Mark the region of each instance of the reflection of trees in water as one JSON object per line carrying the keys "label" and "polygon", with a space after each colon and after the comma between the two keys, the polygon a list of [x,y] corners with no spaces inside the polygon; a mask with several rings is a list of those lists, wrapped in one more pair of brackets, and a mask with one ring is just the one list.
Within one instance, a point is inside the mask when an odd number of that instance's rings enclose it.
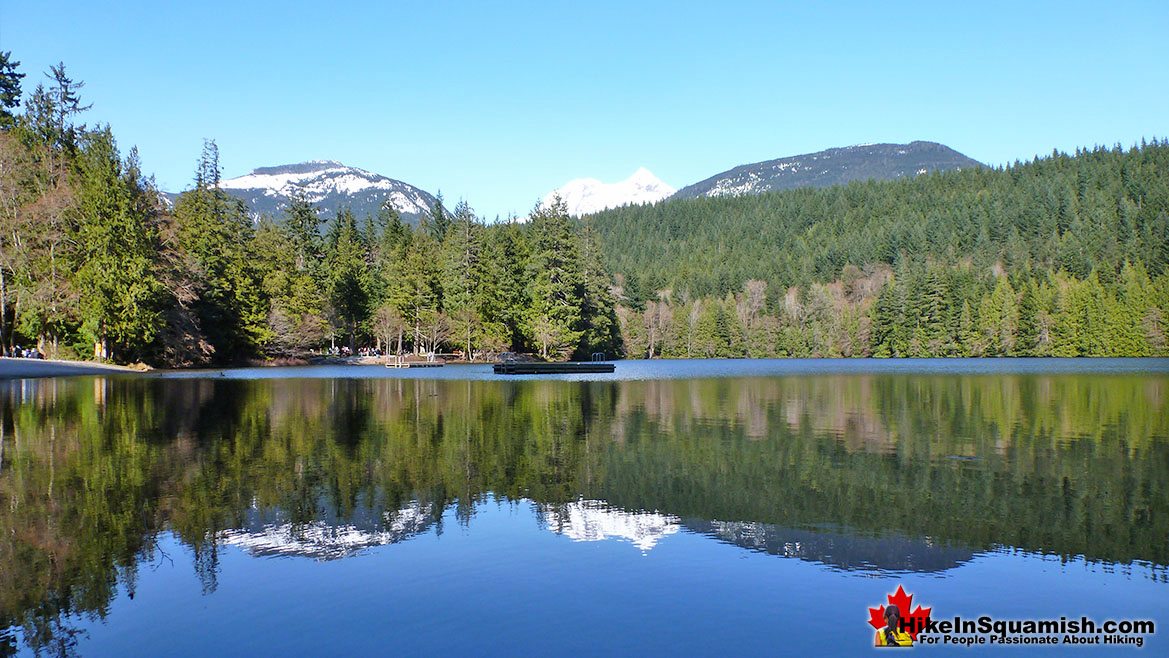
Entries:
{"label": "reflection of trees in water", "polygon": [[[215,588],[219,543],[250,529],[293,541],[350,528],[392,541],[395,515],[408,508],[430,510],[425,526],[440,530],[443,511],[453,506],[461,523],[470,522],[476,504],[493,495],[559,507],[585,497],[630,510],[654,510],[706,524],[714,518],[757,525],[723,526],[718,536],[742,544],[748,527],[801,533],[799,556],[839,565],[897,565],[897,554],[917,555],[917,537],[932,537],[964,554],[1001,544],[1094,560],[1168,564],[1169,412],[1163,376],[1006,376],[982,377],[835,375],[775,378],[573,383],[412,380],[149,380],[93,379],[30,381],[0,384],[0,627],[21,624],[31,644],[47,648],[69,639],[61,614],[103,615],[119,581],[154,555],[157,533],[169,529],[195,552],[195,567],[208,591]],[[912,564],[952,558],[925,549]],[[879,545],[851,539],[853,534],[886,539]],[[826,524],[843,529],[835,535],[809,529]]]}

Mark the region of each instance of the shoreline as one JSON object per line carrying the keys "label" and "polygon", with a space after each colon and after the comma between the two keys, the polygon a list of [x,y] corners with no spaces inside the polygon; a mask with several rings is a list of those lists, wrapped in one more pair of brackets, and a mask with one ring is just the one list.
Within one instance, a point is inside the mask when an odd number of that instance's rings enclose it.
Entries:
{"label": "shoreline", "polygon": [[[872,373],[891,374],[909,372],[937,374],[1036,374],[1080,371],[1080,365],[1108,363],[1108,367],[1097,371],[1119,373],[1142,372],[1169,373],[1169,357],[1089,357],[1043,358],[1021,357],[994,358],[982,357],[919,359],[873,358],[845,358],[809,359],[689,359],[615,360],[624,369],[641,368],[648,364],[656,364],[657,378],[672,379],[679,375],[669,371],[694,363],[719,364],[739,364],[735,371],[745,376],[777,376],[806,373],[812,363],[821,374]],[[152,375],[162,377],[219,373],[221,377],[233,371],[261,371],[265,370],[335,368],[379,369],[384,367],[385,357],[359,357],[331,357],[294,362],[258,363],[216,367],[155,369],[144,366],[125,366],[81,361],[32,359],[0,357],[0,380],[109,375]],[[452,360],[444,363],[454,367],[492,364],[484,361],[469,362]],[[722,376],[722,373],[707,372],[689,376]]]}
{"label": "shoreline", "polygon": [[144,370],[126,366],[80,361],[35,359],[15,357],[0,357],[0,380],[86,375],[121,374],[141,374]]}

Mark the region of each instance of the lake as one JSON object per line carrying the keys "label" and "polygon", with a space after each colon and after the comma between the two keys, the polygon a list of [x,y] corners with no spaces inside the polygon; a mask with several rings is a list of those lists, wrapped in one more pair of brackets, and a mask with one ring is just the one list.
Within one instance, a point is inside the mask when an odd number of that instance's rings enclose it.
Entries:
{"label": "lake", "polygon": [[[900,588],[937,619],[1148,621],[1169,624],[1169,360],[619,361],[614,375],[499,377],[487,365],[408,370],[367,367],[271,368],[0,381],[0,655],[607,655],[842,654],[872,647],[881,609]],[[1138,638],[1149,655],[1169,655],[1169,625],[1150,633],[1074,634],[1088,653],[1133,654]],[[1018,632],[952,636],[1025,642],[1068,634]],[[934,632],[918,636],[921,651],[966,653]],[[1067,651],[1067,645],[1034,644],[1018,655]]]}

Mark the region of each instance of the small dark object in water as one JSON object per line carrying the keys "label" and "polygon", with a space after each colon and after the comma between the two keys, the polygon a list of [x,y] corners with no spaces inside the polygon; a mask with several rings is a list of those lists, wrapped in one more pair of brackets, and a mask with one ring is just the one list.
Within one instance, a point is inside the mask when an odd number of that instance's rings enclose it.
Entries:
{"label": "small dark object in water", "polygon": [[583,373],[611,373],[615,371],[615,365],[611,363],[589,362],[570,362],[552,363],[505,361],[493,365],[494,374],[512,375],[529,374],[560,374]]}

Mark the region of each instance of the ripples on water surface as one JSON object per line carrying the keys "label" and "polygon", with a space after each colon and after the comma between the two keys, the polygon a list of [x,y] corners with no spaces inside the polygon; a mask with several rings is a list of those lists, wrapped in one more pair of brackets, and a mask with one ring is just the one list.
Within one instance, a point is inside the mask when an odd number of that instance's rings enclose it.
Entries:
{"label": "ripples on water surface", "polygon": [[[1148,618],[1169,621],[1169,363],[1163,360],[620,362],[614,377],[497,378],[481,365],[404,372],[380,367],[259,369],[160,374],[145,378],[80,378],[0,382],[0,630],[0,653],[114,655],[482,654],[853,653],[873,642],[867,613],[900,585],[940,616]],[[1164,654],[1167,628],[1146,639],[1145,652]]]}

